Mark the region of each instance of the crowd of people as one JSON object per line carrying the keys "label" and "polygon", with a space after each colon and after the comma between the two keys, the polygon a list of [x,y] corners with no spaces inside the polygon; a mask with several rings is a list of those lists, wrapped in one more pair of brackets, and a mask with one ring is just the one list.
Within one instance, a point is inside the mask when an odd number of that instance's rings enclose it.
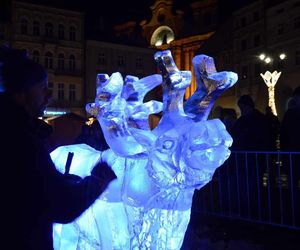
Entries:
{"label": "crowd of people", "polygon": [[233,139],[233,144],[230,150],[239,151],[279,151],[300,152],[300,87],[299,85],[294,91],[289,101],[288,107],[281,121],[272,112],[271,108],[267,106],[264,113],[260,111],[255,107],[255,103],[250,95],[242,95],[237,101],[240,113],[239,118],[235,109],[225,108],[218,106],[214,109],[212,118],[219,118],[223,122]]}

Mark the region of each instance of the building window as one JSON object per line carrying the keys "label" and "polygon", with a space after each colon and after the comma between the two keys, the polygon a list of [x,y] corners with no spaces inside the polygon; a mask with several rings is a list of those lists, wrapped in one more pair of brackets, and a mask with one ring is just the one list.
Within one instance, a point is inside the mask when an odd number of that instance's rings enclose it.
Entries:
{"label": "building window", "polygon": [[284,12],[284,9],[282,7],[280,10],[279,8],[276,12],[276,14],[280,14]]}
{"label": "building window", "polygon": [[143,69],[143,65],[142,58],[141,57],[137,57],[136,60],[136,69]]}
{"label": "building window", "polygon": [[247,41],[248,40],[244,39],[242,40],[241,41],[241,50],[244,51],[247,49]]}
{"label": "building window", "polygon": [[254,66],[254,70],[255,76],[261,75],[259,74],[262,73],[261,68],[261,64],[260,63],[256,63]]}
{"label": "building window", "polygon": [[70,84],[69,87],[69,100],[71,101],[75,101],[76,99],[76,85],[74,84]]}
{"label": "building window", "polygon": [[105,65],[106,64],[106,60],[105,53],[101,52],[99,53],[98,54],[98,64],[101,65]]}
{"label": "building window", "polygon": [[64,84],[62,83],[58,83],[58,100],[64,100]]}
{"label": "building window", "polygon": [[58,56],[58,69],[63,70],[64,68],[64,63],[65,65],[64,59],[64,55],[60,53]]}
{"label": "building window", "polygon": [[75,56],[74,55],[70,55],[69,60],[69,69],[72,71],[74,71],[76,67],[75,62]]}
{"label": "building window", "polygon": [[53,82],[48,82],[48,90],[51,97],[53,96],[53,89],[54,87]]}
{"label": "building window", "polygon": [[69,36],[69,40],[71,41],[75,41],[76,39],[76,28],[73,26],[70,27]]}
{"label": "building window", "polygon": [[285,24],[281,23],[277,25],[277,35],[282,35],[284,32],[284,25]]}
{"label": "building window", "polygon": [[39,21],[34,21],[33,24],[33,35],[35,36],[39,36],[40,34],[40,25]]}
{"label": "building window", "polygon": [[58,30],[58,37],[60,40],[64,40],[65,38],[65,29],[64,25],[60,24],[59,23]]}
{"label": "building window", "polygon": [[253,21],[255,22],[259,20],[259,13],[260,12],[256,11],[253,13]]}
{"label": "building window", "polygon": [[28,23],[27,19],[23,19],[25,18],[21,19],[20,27],[20,31],[22,35],[23,33],[25,36],[28,32]]}
{"label": "building window", "polygon": [[45,26],[45,36],[49,38],[52,38],[53,36],[53,25],[50,23],[46,23]]}
{"label": "building window", "polygon": [[299,29],[300,27],[300,17],[296,17],[295,19],[294,17],[294,29]]}
{"label": "building window", "polygon": [[253,43],[254,47],[258,47],[260,44],[260,35],[258,35],[254,36],[254,38]]}
{"label": "building window", "polygon": [[117,63],[118,67],[124,67],[125,65],[125,59],[123,55],[119,55],[118,58]]}
{"label": "building window", "polygon": [[241,72],[241,78],[243,79],[247,79],[248,77],[248,66],[243,66]]}
{"label": "building window", "polygon": [[245,27],[246,25],[246,18],[244,17],[242,18],[241,19],[241,27]]}
{"label": "building window", "polygon": [[47,52],[45,55],[45,67],[48,69],[52,69],[53,67],[53,54],[51,52]]}
{"label": "building window", "polygon": [[35,50],[33,52],[32,60],[38,63],[40,62],[40,55],[39,51]]}
{"label": "building window", "polygon": [[295,52],[295,65],[299,66],[300,64],[300,50],[299,50]]}
{"label": "building window", "polygon": [[284,60],[279,60],[277,64],[277,68],[281,70],[284,68]]}

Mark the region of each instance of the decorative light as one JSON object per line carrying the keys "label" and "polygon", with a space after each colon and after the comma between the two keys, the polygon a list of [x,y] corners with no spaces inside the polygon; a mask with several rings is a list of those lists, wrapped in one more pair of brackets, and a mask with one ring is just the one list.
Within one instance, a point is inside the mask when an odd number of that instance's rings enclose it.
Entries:
{"label": "decorative light", "polygon": [[264,61],[266,62],[264,63],[268,63],[267,64],[271,62],[271,58],[270,57],[266,57]]}
{"label": "decorative light", "polygon": [[67,113],[66,111],[57,111],[45,110],[44,113],[45,116],[56,116],[63,115]]}
{"label": "decorative light", "polygon": [[162,40],[157,40],[155,44],[155,46],[161,46],[162,44]]}
{"label": "decorative light", "polygon": [[281,53],[279,56],[280,59],[283,60],[286,58],[286,54],[285,53]]}
{"label": "decorative light", "polygon": [[272,73],[266,70],[265,74],[260,74],[266,84],[268,88],[268,92],[269,100],[268,104],[271,109],[272,109],[272,113],[277,116],[277,114],[275,102],[275,86],[281,74],[281,72],[277,72],[276,70]]}
{"label": "decorative light", "polygon": [[263,61],[265,58],[266,57],[265,54],[261,53],[263,54],[260,54],[259,58],[261,58],[259,59]]}

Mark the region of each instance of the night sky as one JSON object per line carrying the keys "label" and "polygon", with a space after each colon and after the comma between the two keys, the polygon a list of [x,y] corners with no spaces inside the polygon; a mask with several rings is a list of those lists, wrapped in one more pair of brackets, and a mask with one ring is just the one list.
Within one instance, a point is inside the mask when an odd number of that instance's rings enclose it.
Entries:
{"label": "night sky", "polygon": [[[84,11],[87,17],[87,21],[91,22],[94,17],[104,16],[111,22],[115,24],[121,23],[129,20],[133,20],[140,21],[144,19],[148,19],[151,17],[151,13],[150,6],[152,6],[155,0],[111,0],[107,1],[101,0],[19,0],[19,1],[35,3],[36,4],[47,5],[55,7],[69,9],[73,10]],[[236,7],[256,0],[218,0],[220,8],[224,14],[226,11],[229,15]],[[174,9],[183,9],[186,13],[190,13],[190,3],[198,0],[174,0]],[[0,0],[1,5],[10,2],[10,0]]]}

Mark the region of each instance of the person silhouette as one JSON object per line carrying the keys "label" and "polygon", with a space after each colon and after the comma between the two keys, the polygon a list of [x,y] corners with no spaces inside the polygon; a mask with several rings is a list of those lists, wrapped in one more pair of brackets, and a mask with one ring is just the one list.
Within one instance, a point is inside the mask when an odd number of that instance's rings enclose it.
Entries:
{"label": "person silhouette", "polygon": [[63,223],[71,222],[85,211],[103,192],[116,176],[107,163],[98,161],[93,168],[90,175],[83,178],[61,173],[56,168],[44,144],[43,140],[51,129],[43,133],[41,124],[43,121],[37,118],[42,116],[50,98],[47,86],[47,72],[43,66],[29,59],[23,51],[5,47],[0,47],[0,114],[3,119],[0,125],[0,133],[1,143],[0,159],[2,168],[1,197],[2,211],[4,216],[1,223],[4,229],[2,236],[2,244],[11,249],[34,250],[53,250],[52,224],[56,222]]}
{"label": "person silhouette", "polygon": [[231,148],[233,150],[263,151],[274,150],[276,147],[276,143],[273,139],[272,134],[272,130],[270,129],[272,126],[266,118],[263,113],[256,109],[253,99],[250,95],[242,95],[238,100],[238,105],[241,112],[241,116],[237,119],[231,131],[233,139],[233,144]]}
{"label": "person silhouette", "polygon": [[295,152],[296,151],[300,151],[300,129],[299,131],[300,123],[300,86],[293,91],[292,98],[290,99],[289,106],[284,115],[281,123],[280,130],[280,147],[282,151],[291,151]]}

